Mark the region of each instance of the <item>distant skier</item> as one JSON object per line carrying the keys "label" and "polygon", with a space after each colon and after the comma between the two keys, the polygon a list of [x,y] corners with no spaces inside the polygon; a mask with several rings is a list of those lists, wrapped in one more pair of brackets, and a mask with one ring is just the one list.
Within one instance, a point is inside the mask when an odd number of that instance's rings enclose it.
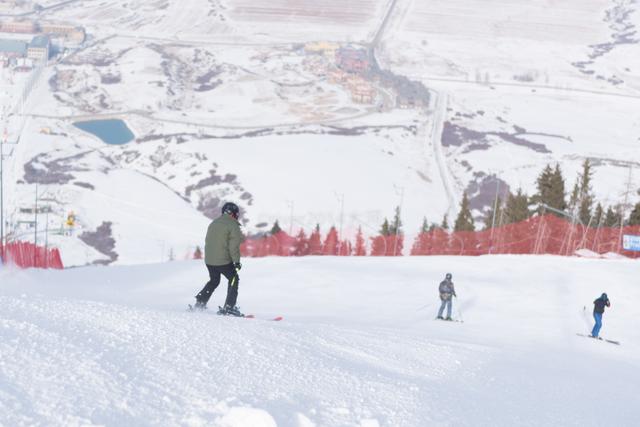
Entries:
{"label": "distant skier", "polygon": [[594,300],[594,308],[593,315],[595,320],[595,324],[590,335],[594,338],[602,339],[599,337],[599,333],[602,326],[602,317],[606,307],[610,307],[610,302],[606,293],[603,293],[600,297]]}
{"label": "distant skier", "polygon": [[[452,320],[451,316],[452,306],[452,297],[455,296],[457,297],[454,285],[452,281],[452,273],[447,273],[444,280],[440,283],[439,288],[440,297],[441,301],[441,306],[438,312],[437,319]],[[447,309],[447,317],[443,319],[443,313],[446,305]]]}
{"label": "distant skier", "polygon": [[236,305],[238,294],[239,279],[238,272],[241,268],[240,257],[240,245],[243,239],[238,220],[239,216],[239,209],[236,204],[229,202],[222,206],[222,215],[213,221],[208,227],[205,244],[205,263],[210,277],[209,281],[196,297],[195,309],[205,309],[208,301],[220,282],[221,274],[227,278],[228,284],[226,302],[218,314],[238,316],[242,315]]}

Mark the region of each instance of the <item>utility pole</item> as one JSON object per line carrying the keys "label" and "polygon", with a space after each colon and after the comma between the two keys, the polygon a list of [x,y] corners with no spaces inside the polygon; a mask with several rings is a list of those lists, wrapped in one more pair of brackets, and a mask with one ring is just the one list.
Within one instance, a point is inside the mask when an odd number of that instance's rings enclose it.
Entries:
{"label": "utility pole", "polygon": [[294,201],[290,200],[291,201],[287,201],[288,206],[289,204],[290,210],[290,220],[289,235],[292,236],[293,234],[293,226],[294,206]]}
{"label": "utility pole", "polygon": [[344,209],[344,193],[339,194],[335,193],[336,197],[340,203],[340,220],[339,233],[338,250],[338,254],[341,254],[343,235],[342,236],[343,231]]}
{"label": "utility pole", "polygon": [[496,178],[496,194],[494,204],[494,208],[492,222],[490,238],[490,242],[489,254],[493,253],[492,252],[493,244],[493,238],[495,225],[499,194],[500,184],[500,180]]}
{"label": "utility pole", "polygon": [[632,176],[632,167],[630,164],[629,169],[629,173],[627,183],[627,188],[625,194],[625,199],[623,207],[620,210],[620,223],[618,245],[618,251],[622,246],[622,240],[624,221],[624,213],[627,208],[629,195],[631,190]]}
{"label": "utility pole", "polygon": [[50,208],[48,205],[44,212],[46,212],[45,219],[45,269],[49,268],[48,267],[48,258],[49,260],[48,253],[48,216]]}
{"label": "utility pole", "polygon": [[397,252],[397,245],[399,228],[400,218],[402,210],[403,201],[404,195],[404,188],[403,186],[400,190],[400,203],[398,209],[398,216],[397,221],[394,238],[394,247],[393,256],[396,256]]}
{"label": "utility pole", "polygon": [[6,128],[5,130],[5,137],[0,142],[0,261],[4,262],[5,247],[4,228],[4,182],[3,175],[4,171],[3,166],[4,152],[3,154],[4,141],[6,138]]}
{"label": "utility pole", "polygon": [[35,222],[34,237],[34,268],[37,264],[37,246],[38,218],[38,184],[36,180],[35,187],[35,207],[34,211],[35,219],[34,224]]}

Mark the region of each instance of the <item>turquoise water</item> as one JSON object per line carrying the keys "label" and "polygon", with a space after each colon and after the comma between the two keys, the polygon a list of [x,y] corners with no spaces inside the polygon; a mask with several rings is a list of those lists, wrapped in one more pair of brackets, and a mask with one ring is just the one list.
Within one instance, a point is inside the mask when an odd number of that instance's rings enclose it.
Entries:
{"label": "turquoise water", "polygon": [[106,143],[112,145],[122,145],[131,142],[135,137],[124,121],[117,119],[110,119],[106,120],[96,120],[79,122],[75,122],[74,125],[80,129],[96,136]]}

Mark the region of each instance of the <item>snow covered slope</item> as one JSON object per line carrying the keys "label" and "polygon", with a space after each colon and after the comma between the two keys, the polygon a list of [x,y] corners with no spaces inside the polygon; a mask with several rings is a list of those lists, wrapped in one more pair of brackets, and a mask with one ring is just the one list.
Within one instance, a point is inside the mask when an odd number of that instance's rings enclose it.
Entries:
{"label": "snow covered slope", "polygon": [[[637,261],[613,261],[543,257],[494,256],[473,258],[443,257],[390,259],[322,258],[248,260],[242,272],[239,301],[244,311],[265,319],[278,313],[286,317],[282,322],[228,318],[184,312],[184,307],[205,281],[204,267],[198,261],[123,267],[90,267],[59,271],[0,271],[0,425],[68,425],[365,426],[635,426],[640,412],[640,333],[637,327]],[[447,271],[452,271],[458,292],[456,315],[464,317],[464,323],[446,323],[432,320],[438,307],[437,285]],[[621,347],[575,335],[589,332],[591,302],[605,290],[613,303],[604,316],[603,336],[620,340]],[[209,305],[221,304],[225,291],[217,290]]]}

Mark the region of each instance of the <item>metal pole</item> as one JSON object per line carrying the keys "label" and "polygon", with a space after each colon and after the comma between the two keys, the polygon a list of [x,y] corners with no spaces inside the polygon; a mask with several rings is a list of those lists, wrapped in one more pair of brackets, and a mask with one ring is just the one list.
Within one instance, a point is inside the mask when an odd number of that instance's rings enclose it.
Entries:
{"label": "metal pole", "polygon": [[36,267],[37,263],[37,245],[38,215],[38,184],[36,181],[35,188],[35,207],[34,211],[35,219],[34,243],[35,248],[34,249],[34,267]]}
{"label": "metal pole", "polygon": [[627,184],[627,189],[625,193],[625,199],[623,207],[620,210],[620,222],[619,233],[618,246],[617,244],[618,249],[618,253],[620,253],[622,246],[622,241],[624,222],[624,214],[627,207],[630,190],[631,186],[632,178],[632,167],[630,164],[629,168],[629,172]]}
{"label": "metal pole", "polygon": [[497,211],[498,199],[499,194],[500,182],[501,181],[497,180],[496,191],[496,195],[494,205],[494,210],[493,214],[491,230],[490,237],[490,241],[489,254],[493,253],[492,252],[493,242],[493,236],[494,232],[496,215]]}
{"label": "metal pole", "polygon": [[288,202],[290,206],[290,220],[289,235],[292,236],[293,230],[293,225],[294,207],[294,201],[288,201]]}
{"label": "metal pole", "polygon": [[48,268],[48,258],[49,260],[48,253],[48,219],[49,207],[44,211],[46,211],[45,222],[45,268]]}
{"label": "metal pole", "polygon": [[3,155],[4,137],[0,142],[0,260],[4,262],[5,245],[4,230],[4,203],[3,188],[4,184],[3,177]]}
{"label": "metal pole", "polygon": [[397,245],[399,229],[400,218],[402,210],[403,201],[404,193],[404,187],[401,188],[400,197],[400,204],[398,208],[398,216],[397,221],[394,238],[394,245],[393,256],[396,256],[397,252]]}
{"label": "metal pole", "polygon": [[334,192],[336,198],[340,203],[341,208],[340,209],[340,224],[339,228],[338,245],[338,255],[340,255],[342,247],[343,234],[343,229],[344,207],[344,193],[341,193],[339,196],[337,192]]}

